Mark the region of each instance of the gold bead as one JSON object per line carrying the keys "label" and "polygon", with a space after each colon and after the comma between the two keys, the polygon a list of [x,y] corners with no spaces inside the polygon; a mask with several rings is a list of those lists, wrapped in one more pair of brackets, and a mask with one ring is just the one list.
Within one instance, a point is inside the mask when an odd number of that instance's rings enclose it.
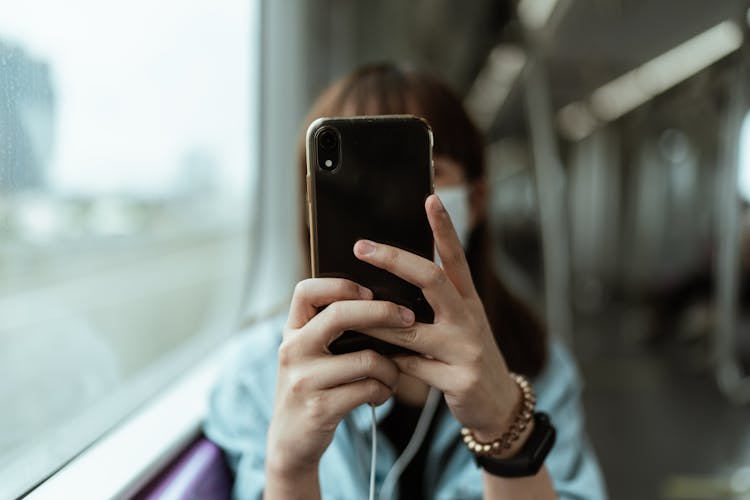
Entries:
{"label": "gold bead", "polygon": [[533,412],[536,402],[536,396],[533,387],[527,379],[521,375],[510,372],[510,377],[518,386],[522,394],[522,399],[513,415],[511,423],[507,431],[501,435],[501,437],[490,442],[484,443],[477,441],[470,428],[462,428],[461,433],[464,442],[471,452],[480,455],[489,455],[494,453],[498,453],[502,450],[506,450],[511,448],[513,443],[519,439],[523,431],[527,429],[529,423],[533,417]]}

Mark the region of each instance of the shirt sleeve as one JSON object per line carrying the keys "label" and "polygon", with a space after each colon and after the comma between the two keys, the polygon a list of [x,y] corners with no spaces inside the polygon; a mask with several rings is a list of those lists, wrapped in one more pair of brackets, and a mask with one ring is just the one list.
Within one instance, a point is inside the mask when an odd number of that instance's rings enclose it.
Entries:
{"label": "shirt sleeve", "polygon": [[210,396],[204,428],[205,435],[223,450],[227,462],[234,474],[233,499],[261,499],[265,482],[265,466],[267,433],[272,405],[272,395],[275,384],[275,373],[270,373],[268,357],[264,360],[259,360],[258,352],[264,350],[262,345],[254,342],[237,350],[233,359],[228,362],[224,371],[217,382]]}
{"label": "shirt sleeve", "polygon": [[557,431],[556,442],[546,461],[546,465],[561,500],[607,500],[607,494],[602,475],[598,462],[585,430],[584,417],[581,400],[582,382],[574,361],[567,349],[558,341],[552,341],[550,347],[550,357],[547,367],[535,385],[540,396],[537,409],[548,413]]}

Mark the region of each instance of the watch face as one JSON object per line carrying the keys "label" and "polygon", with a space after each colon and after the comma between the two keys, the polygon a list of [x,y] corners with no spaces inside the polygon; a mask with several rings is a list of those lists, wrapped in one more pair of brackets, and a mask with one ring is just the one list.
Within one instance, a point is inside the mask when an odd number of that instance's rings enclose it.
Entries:
{"label": "watch face", "polygon": [[534,429],[526,442],[516,456],[506,459],[501,459],[475,455],[476,463],[489,473],[501,477],[522,477],[535,475],[541,468],[555,441],[556,432],[549,419],[545,413],[534,413]]}

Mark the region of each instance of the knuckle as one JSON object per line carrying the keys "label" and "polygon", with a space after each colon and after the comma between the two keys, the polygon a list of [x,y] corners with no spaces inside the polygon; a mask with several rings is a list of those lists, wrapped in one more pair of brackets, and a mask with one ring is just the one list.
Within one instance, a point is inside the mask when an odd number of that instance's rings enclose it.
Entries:
{"label": "knuckle", "polygon": [[394,309],[398,307],[393,304],[382,301],[372,301],[366,305],[362,311],[362,314],[366,316],[367,322],[374,324],[389,323],[389,319],[393,317]]}
{"label": "knuckle", "polygon": [[387,252],[386,254],[386,258],[388,262],[394,263],[398,260],[399,256],[399,250],[394,247],[390,247]]}
{"label": "knuckle", "polygon": [[334,294],[338,297],[347,297],[351,296],[354,291],[355,285],[351,282],[347,280],[343,279],[336,279],[332,284],[332,290]]}
{"label": "knuckle", "polygon": [[329,325],[333,326],[341,324],[344,320],[344,316],[343,305],[341,302],[334,302],[328,306],[325,310],[327,313]]}
{"label": "knuckle", "polygon": [[405,371],[409,373],[414,373],[418,368],[418,360],[416,356],[405,356],[401,362]]}
{"label": "knuckle", "polygon": [[406,369],[412,372],[416,370],[418,364],[416,358],[412,356],[408,356],[404,361],[404,362]]}
{"label": "knuckle", "polygon": [[372,400],[376,400],[380,396],[381,396],[385,389],[384,385],[378,381],[374,379],[368,379],[366,383],[365,390],[368,396]]}
{"label": "knuckle", "polygon": [[481,360],[482,356],[482,349],[476,346],[470,346],[466,348],[466,354],[465,352],[466,359],[469,364],[474,365],[478,364]]}
{"label": "knuckle", "polygon": [[382,319],[387,321],[392,319],[397,321],[399,324],[401,321],[399,306],[393,303],[387,302],[379,302],[375,311],[378,318]]}
{"label": "knuckle", "polygon": [[458,387],[460,392],[464,393],[468,393],[472,391],[478,384],[480,380],[478,375],[476,371],[472,370],[466,370],[458,379]]}
{"label": "knuckle", "polygon": [[359,285],[353,281],[347,280],[342,280],[342,294],[346,295],[347,297],[351,297],[359,299],[360,297]]}
{"label": "knuckle", "polygon": [[312,396],[308,399],[306,406],[308,416],[311,420],[315,421],[324,420],[327,415],[327,408],[328,406],[323,393]]}
{"label": "knuckle", "polygon": [[375,368],[378,363],[378,356],[376,352],[370,349],[366,350],[360,351],[359,358],[360,365],[364,373],[369,373]]}
{"label": "knuckle", "polygon": [[389,388],[393,388],[396,387],[398,382],[400,378],[400,372],[398,368],[395,364],[389,363],[389,365],[386,376],[386,381]]}
{"label": "knuckle", "polygon": [[311,379],[309,376],[302,374],[294,374],[291,378],[290,384],[289,386],[292,393],[297,394],[304,394],[307,390],[310,384]]}
{"label": "knuckle", "polygon": [[300,296],[302,297],[306,295],[309,287],[309,279],[305,279],[298,282],[295,286],[294,291],[294,295],[296,296]]}
{"label": "knuckle", "polygon": [[[400,341],[406,344],[410,345],[415,343],[417,338],[417,329],[414,327],[410,327],[408,328],[404,328],[399,330],[397,336]],[[410,359],[409,362],[412,363],[416,363],[415,359]]]}
{"label": "knuckle", "polygon": [[291,339],[285,339],[280,345],[278,349],[278,359],[280,367],[288,367],[293,365],[295,356],[295,350],[294,341]]}

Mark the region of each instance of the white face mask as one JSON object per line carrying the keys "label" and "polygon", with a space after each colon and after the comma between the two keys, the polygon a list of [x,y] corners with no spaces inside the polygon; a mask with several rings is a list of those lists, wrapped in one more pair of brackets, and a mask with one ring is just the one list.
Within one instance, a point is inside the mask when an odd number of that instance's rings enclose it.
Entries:
{"label": "white face mask", "polygon": [[[454,186],[441,188],[437,188],[435,192],[439,197],[450,217],[463,248],[467,248],[470,231],[470,215],[469,190],[466,185],[463,184]],[[441,263],[436,251],[436,262]]]}

